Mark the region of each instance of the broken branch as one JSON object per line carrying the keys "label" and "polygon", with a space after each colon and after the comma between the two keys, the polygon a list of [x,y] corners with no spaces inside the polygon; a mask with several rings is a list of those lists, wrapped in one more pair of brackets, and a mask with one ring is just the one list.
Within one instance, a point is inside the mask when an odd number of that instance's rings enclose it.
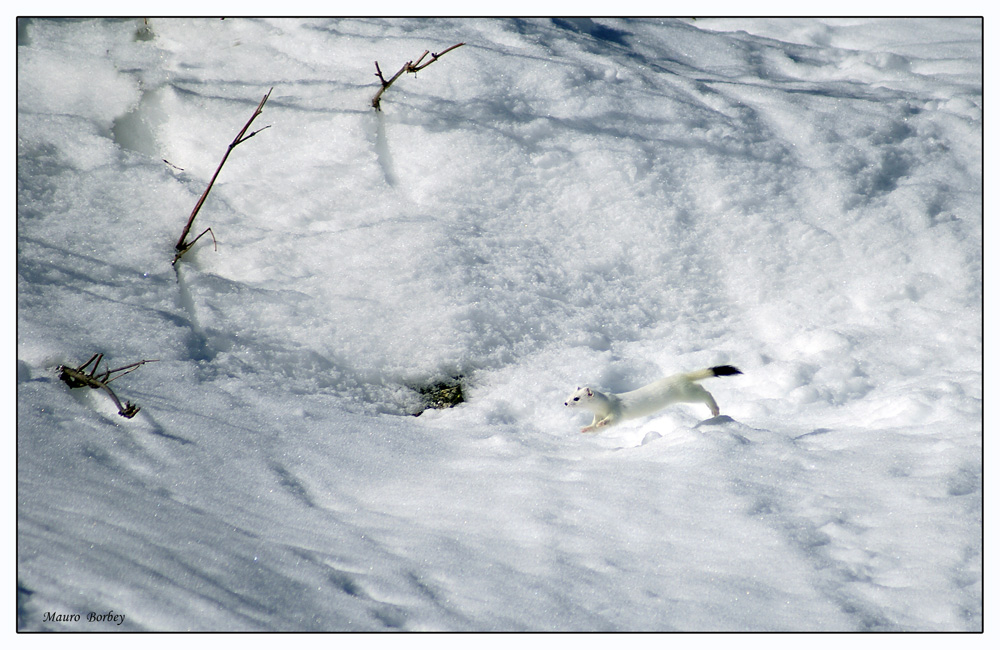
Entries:
{"label": "broken branch", "polygon": [[[72,388],[87,387],[104,390],[110,397],[117,407],[120,415],[127,418],[132,418],[139,412],[140,407],[127,401],[124,406],[117,396],[107,384],[135,370],[146,363],[154,362],[158,360],[144,360],[113,369],[107,369],[98,377],[98,369],[104,354],[96,353],[88,361],[79,367],[60,366],[56,369],[60,372],[59,378]],[[87,372],[87,368],[93,363],[93,369]]]}
{"label": "broken branch", "polygon": [[[177,261],[207,232],[211,232],[210,228],[203,232],[191,242],[186,241],[194,221],[197,215],[214,184],[223,166],[234,148],[270,126],[270,125],[246,134],[252,123],[262,112],[263,107],[272,92],[273,86],[259,103],[253,114],[228,147],[213,175],[207,187],[199,199],[191,213],[179,239],[175,246],[176,253],[172,263],[176,265]],[[212,234],[214,241],[214,232]]]}

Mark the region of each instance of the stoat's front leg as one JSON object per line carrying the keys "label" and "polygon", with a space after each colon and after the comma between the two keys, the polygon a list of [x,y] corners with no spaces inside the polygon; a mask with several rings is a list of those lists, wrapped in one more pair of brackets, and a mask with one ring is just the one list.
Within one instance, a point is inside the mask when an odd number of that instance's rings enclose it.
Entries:
{"label": "stoat's front leg", "polygon": [[581,433],[589,433],[595,431],[596,429],[608,426],[615,422],[614,414],[610,414],[600,420],[596,414],[594,418],[591,424],[581,429]]}

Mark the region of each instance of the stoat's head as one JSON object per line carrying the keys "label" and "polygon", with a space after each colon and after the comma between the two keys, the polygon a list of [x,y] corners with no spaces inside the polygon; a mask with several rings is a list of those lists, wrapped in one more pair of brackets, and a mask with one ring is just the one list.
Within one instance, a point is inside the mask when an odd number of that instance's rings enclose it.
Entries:
{"label": "stoat's head", "polygon": [[594,395],[593,391],[588,387],[579,387],[575,392],[571,394],[564,404],[568,407],[574,407],[583,406],[588,401],[593,399]]}

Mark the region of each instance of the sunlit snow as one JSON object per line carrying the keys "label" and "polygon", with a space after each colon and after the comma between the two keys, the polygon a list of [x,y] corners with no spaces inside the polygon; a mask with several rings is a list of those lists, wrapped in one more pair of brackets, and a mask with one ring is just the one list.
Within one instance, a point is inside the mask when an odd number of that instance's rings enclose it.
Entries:
{"label": "sunlit snow", "polygon": [[[362,19],[20,20],[17,33],[17,624],[22,630],[977,631],[982,628],[983,22],[976,19],[366,20]],[[562,404],[578,385],[623,393],[670,374],[723,364],[737,365],[745,374],[705,380],[724,416],[710,421],[705,405],[681,404],[588,436],[578,432],[590,419]],[[79,366],[98,352],[102,370],[155,359],[110,384],[117,396],[142,408],[132,420],[121,417],[107,393],[60,382],[58,366]],[[208,234],[173,267],[174,243],[229,144],[272,86],[253,137],[234,148],[193,227]],[[400,76],[373,110],[376,60],[387,77],[409,60],[465,42],[418,73]],[[424,410],[420,387],[460,383],[465,401],[454,408]],[[91,612],[125,618],[87,621]]]}

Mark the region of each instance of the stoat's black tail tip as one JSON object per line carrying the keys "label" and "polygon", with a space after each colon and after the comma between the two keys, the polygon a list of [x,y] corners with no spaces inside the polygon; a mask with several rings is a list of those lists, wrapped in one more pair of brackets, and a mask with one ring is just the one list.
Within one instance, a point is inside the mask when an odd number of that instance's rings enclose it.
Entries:
{"label": "stoat's black tail tip", "polygon": [[724,365],[722,366],[718,366],[711,368],[715,376],[721,376],[743,374],[739,369],[733,366],[729,365]]}

